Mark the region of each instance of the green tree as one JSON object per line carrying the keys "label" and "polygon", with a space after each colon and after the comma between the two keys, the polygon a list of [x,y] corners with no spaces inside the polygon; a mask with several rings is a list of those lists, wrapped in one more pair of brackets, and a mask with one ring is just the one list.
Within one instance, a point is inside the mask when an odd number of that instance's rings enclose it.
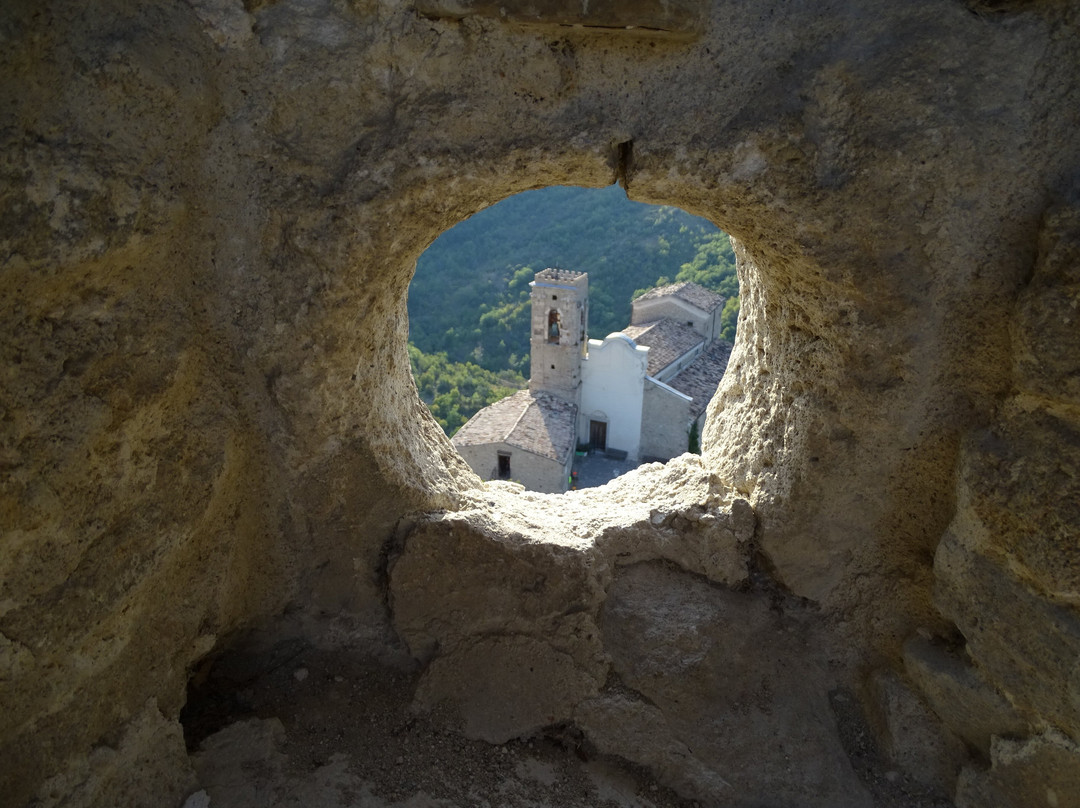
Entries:
{"label": "green tree", "polygon": [[729,342],[734,342],[735,337],[740,306],[740,296],[735,296],[727,298],[721,313],[721,339],[725,340]]}
{"label": "green tree", "polygon": [[451,436],[480,409],[527,386],[526,378],[508,369],[497,374],[472,363],[458,363],[449,361],[445,353],[426,354],[410,343],[408,350],[414,378],[420,396],[446,433]]}
{"label": "green tree", "polygon": [[696,254],[691,261],[683,264],[675,278],[676,282],[691,281],[716,292],[729,299],[740,295],[734,255],[728,235],[722,232],[717,232],[699,243]]}
{"label": "green tree", "polygon": [[739,296],[739,285],[734,256],[728,235],[721,231],[700,242],[696,255],[692,260],[682,265],[676,277],[676,282],[689,281],[697,283],[722,295],[726,298],[721,314],[721,338],[732,343],[735,339],[740,301]]}

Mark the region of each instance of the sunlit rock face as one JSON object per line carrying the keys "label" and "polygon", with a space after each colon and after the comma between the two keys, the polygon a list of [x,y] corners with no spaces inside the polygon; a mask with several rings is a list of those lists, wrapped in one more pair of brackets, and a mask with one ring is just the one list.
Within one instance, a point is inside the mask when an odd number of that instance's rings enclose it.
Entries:
{"label": "sunlit rock face", "polygon": [[[1029,805],[1076,792],[1078,722],[1080,401],[1078,397],[1080,222],[1076,9],[1069,3],[850,0],[841,4],[679,3],[594,4],[595,18],[574,17],[578,4],[419,3],[372,0],[195,0],[167,3],[105,1],[93,4],[5,3],[0,11],[0,368],[0,704],[0,793],[5,804],[179,801],[193,786],[176,721],[191,670],[240,632],[288,613],[312,641],[380,647],[439,607],[390,596],[389,547],[406,563],[439,535],[419,513],[462,512],[456,531],[480,564],[484,541],[520,509],[502,501],[485,515],[480,486],[423,408],[409,378],[405,292],[416,257],[441,231],[508,194],[542,185],[624,183],[633,199],[671,204],[710,218],[738,241],[743,298],[737,347],[705,428],[702,475],[680,506],[647,504],[681,492],[644,484],[635,559],[689,570],[713,563],[724,596],[700,615],[746,614],[765,640],[740,646],[807,660],[815,695],[778,727],[801,723],[835,764],[825,779],[773,770],[785,793],[823,798],[846,782],[822,691],[855,692],[897,765],[917,766],[929,737],[955,757],[924,777],[968,806]],[[617,715],[664,731],[640,760],[689,793],[709,796],[714,770],[668,766],[699,729],[662,703],[670,683],[644,677],[619,615],[643,597],[632,583],[647,578],[677,602],[696,602],[697,585],[647,569],[601,580],[577,568],[601,549],[566,558],[538,524],[531,552],[567,563],[567,586],[589,582],[595,645],[566,652],[578,702],[557,707],[612,754],[630,755]],[[473,657],[415,649],[431,671],[420,697],[467,701],[452,671],[486,669],[477,653],[490,653],[502,676],[565,634],[557,619],[497,642],[470,622],[446,628]],[[703,529],[706,550],[650,551],[652,511],[735,519],[736,499],[753,507],[754,536],[744,547]],[[527,710],[480,717],[499,728],[531,726],[553,702],[535,693]],[[603,688],[611,668],[659,705],[649,708]],[[770,619],[760,605],[779,592],[814,615]],[[775,635],[789,630],[819,640],[826,657]],[[926,732],[905,732],[895,716],[919,714]],[[440,570],[468,587],[469,569]]]}

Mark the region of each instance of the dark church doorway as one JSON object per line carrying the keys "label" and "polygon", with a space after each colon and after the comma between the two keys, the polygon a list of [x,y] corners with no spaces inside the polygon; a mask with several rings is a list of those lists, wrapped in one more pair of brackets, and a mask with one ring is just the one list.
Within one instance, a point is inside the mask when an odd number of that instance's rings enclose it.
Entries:
{"label": "dark church doorway", "polygon": [[606,422],[590,420],[590,448],[595,451],[606,451],[606,432],[607,426]]}

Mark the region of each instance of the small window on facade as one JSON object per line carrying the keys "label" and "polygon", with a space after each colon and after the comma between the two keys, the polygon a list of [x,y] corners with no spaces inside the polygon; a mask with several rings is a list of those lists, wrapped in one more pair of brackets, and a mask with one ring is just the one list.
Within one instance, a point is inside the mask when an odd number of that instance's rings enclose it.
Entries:
{"label": "small window on facade", "polygon": [[558,312],[554,309],[549,312],[548,321],[548,338],[547,340],[549,344],[559,344],[560,333],[559,318]]}
{"label": "small window on facade", "polygon": [[687,321],[687,325],[692,327],[693,325],[693,321]]}
{"label": "small window on facade", "polygon": [[552,300],[554,301],[558,299],[557,295],[552,295]]}
{"label": "small window on facade", "polygon": [[498,453],[498,466],[497,471],[499,479],[509,479],[511,475],[510,462],[510,454],[506,453]]}

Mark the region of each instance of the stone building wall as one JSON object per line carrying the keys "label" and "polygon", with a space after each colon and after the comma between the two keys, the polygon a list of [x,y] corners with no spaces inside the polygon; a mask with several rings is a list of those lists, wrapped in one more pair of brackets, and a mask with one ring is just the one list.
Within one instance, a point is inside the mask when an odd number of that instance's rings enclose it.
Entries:
{"label": "stone building wall", "polygon": [[638,324],[664,318],[670,318],[678,322],[690,325],[707,341],[715,339],[720,331],[719,320],[720,308],[707,315],[697,308],[672,296],[653,300],[637,300],[633,302],[631,324]]}
{"label": "stone building wall", "polygon": [[506,443],[462,446],[459,450],[461,456],[483,480],[500,480],[498,472],[498,454],[503,453],[510,457],[510,476],[506,479],[519,483],[529,490],[546,493],[559,493],[566,490],[572,465],[572,452],[564,464]]}
{"label": "stone building wall", "polygon": [[690,422],[690,399],[674,390],[646,380],[643,395],[641,447],[642,458],[667,460],[688,451],[688,433]]}
{"label": "stone building wall", "polygon": [[[758,779],[745,793],[789,795],[793,804],[838,805],[843,765],[828,694],[843,693],[869,717],[898,768],[930,772],[963,808],[1030,805],[1076,793],[1077,552],[1080,406],[1075,395],[1080,27],[1074,2],[844,0],[841,4],[676,3],[611,5],[595,20],[571,2],[503,20],[492,4],[378,0],[157,3],[105,0],[94,4],[13,2],[0,5],[0,413],[0,670],[2,801],[20,807],[37,795],[69,804],[177,804],[194,787],[177,721],[189,677],[245,631],[289,615],[309,641],[377,647],[392,640],[391,620],[423,626],[428,601],[401,568],[392,616],[384,573],[387,549],[415,513],[440,514],[411,541],[420,550],[452,519],[462,549],[551,562],[551,582],[590,594],[580,618],[528,599],[500,641],[481,623],[452,627],[456,651],[431,664],[427,693],[453,694],[463,671],[522,670],[524,658],[559,659],[582,701],[557,713],[613,754],[630,755],[662,725],[668,745],[638,762],[706,800],[724,766]],[[738,341],[708,417],[691,505],[687,474],[627,492],[617,526],[598,500],[563,527],[523,495],[493,506],[418,399],[409,374],[405,296],[416,257],[440,232],[511,193],[556,183],[602,187],[618,179],[639,200],[674,205],[706,217],[737,238],[742,292]],[[704,592],[666,567],[617,573],[615,560],[590,565],[556,539],[585,525],[597,531],[573,539],[606,559],[656,559],[716,582],[725,601],[694,642],[767,654],[779,685],[789,670],[811,670],[793,702],[782,688],[756,691],[779,738],[820,738],[836,766],[797,770],[763,740],[750,766],[738,748],[716,747],[717,769],[670,770],[699,720],[647,673],[652,650],[633,643],[635,614],[671,585],[696,604]],[[605,657],[644,695],[632,704],[603,687]],[[605,592],[614,598],[602,653],[587,642]],[[726,668],[733,693],[760,667]],[[518,547],[501,525],[529,525],[530,544]],[[714,679],[704,671],[683,680],[700,696]],[[716,722],[740,718],[713,701]]]}
{"label": "stone building wall", "polygon": [[[586,351],[588,306],[588,279],[586,274],[567,270],[547,269],[539,273],[530,285],[530,345],[531,371],[529,389],[535,391],[547,391],[576,404],[582,383],[582,359]],[[556,322],[558,334],[553,341],[549,333],[552,317]]]}
{"label": "stone building wall", "polygon": [[677,360],[671,363],[656,374],[655,378],[659,381],[664,382],[669,382],[694,362],[702,353],[704,349],[704,344],[699,344],[685,353]]}

